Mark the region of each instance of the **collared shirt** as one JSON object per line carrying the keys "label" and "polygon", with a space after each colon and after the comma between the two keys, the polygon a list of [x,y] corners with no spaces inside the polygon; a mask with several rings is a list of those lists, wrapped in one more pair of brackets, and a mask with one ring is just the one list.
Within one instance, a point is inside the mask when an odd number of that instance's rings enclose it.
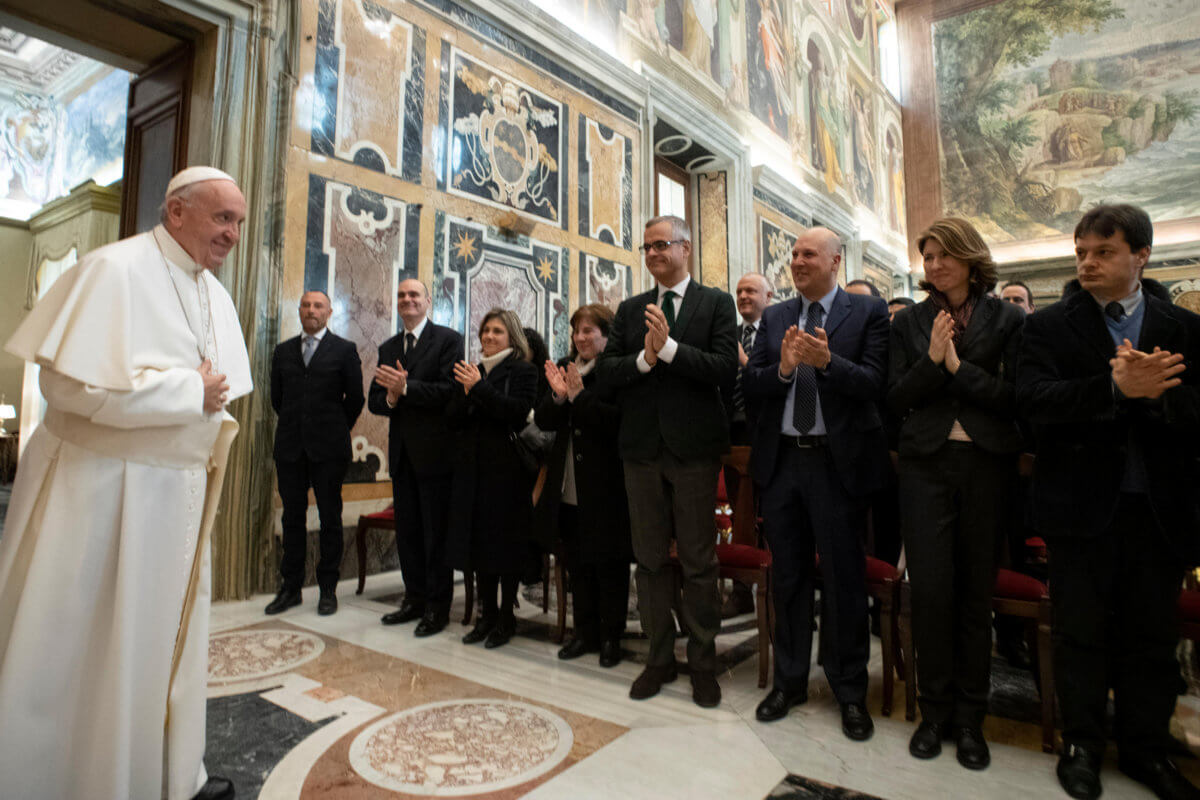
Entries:
{"label": "collared shirt", "polygon": [[318,346],[323,339],[328,329],[327,327],[322,327],[319,331],[313,334],[302,333],[302,346],[304,339],[311,338],[315,340]]}
{"label": "collared shirt", "polygon": [[[797,431],[793,424],[793,420],[795,404],[795,372],[787,381],[791,383],[785,403],[781,424],[781,433],[789,436],[812,435],[825,435],[827,431],[824,422],[819,391],[816,398],[816,406],[815,421],[811,431]],[[824,312],[821,328],[827,324],[828,316],[838,289],[837,285],[826,295],[815,302],[821,306]],[[800,330],[804,330],[808,316],[809,309],[813,301],[801,295],[801,311],[797,324]]]}
{"label": "collared shirt", "polygon": [[[1127,337],[1135,349],[1138,348],[1145,307],[1142,287],[1139,281],[1133,292],[1118,301],[1124,309],[1125,316],[1119,321],[1113,319],[1104,312],[1104,319],[1107,327],[1114,344],[1119,347]],[[1106,304],[1102,302],[1092,294],[1092,296],[1103,312]]]}
{"label": "collared shirt", "polygon": [[409,330],[406,327],[404,332],[406,335],[410,333],[414,335],[414,345],[420,338],[428,322],[428,316],[423,316],[421,320],[413,329]]}
{"label": "collared shirt", "polygon": [[[660,284],[657,285],[657,304],[661,308],[663,304],[663,296],[668,291],[672,291],[676,295],[673,299],[674,309],[674,318],[678,320],[684,296],[691,281],[690,276],[685,276],[683,280],[672,286],[666,287]],[[677,342],[669,335],[667,340],[658,353],[658,359],[666,363],[671,363],[677,350]],[[639,372],[648,373],[652,368],[645,358],[644,348],[638,355],[636,363]]]}

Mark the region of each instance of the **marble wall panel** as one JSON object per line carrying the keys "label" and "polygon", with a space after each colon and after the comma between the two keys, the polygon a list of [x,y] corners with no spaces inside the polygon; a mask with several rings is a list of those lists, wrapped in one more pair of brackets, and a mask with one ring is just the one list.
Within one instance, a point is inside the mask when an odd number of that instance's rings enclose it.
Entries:
{"label": "marble wall panel", "polygon": [[632,278],[633,270],[626,265],[585,253],[580,253],[579,276],[579,306],[596,303],[604,304],[615,311],[620,302],[633,294]]}
{"label": "marble wall panel", "polygon": [[790,272],[791,252],[798,238],[796,234],[779,226],[760,215],[757,219],[758,270],[769,277],[774,285],[776,302],[788,299],[796,295]]}
{"label": "marble wall panel", "polygon": [[[304,289],[323,289],[331,298],[333,310],[330,326],[337,334],[356,342],[363,366],[364,386],[368,386],[376,364],[378,346],[396,332],[398,323],[394,298],[399,281],[417,277],[419,208],[391,197],[316,175],[310,175]],[[374,481],[379,470],[386,470],[386,459],[380,464],[378,454],[387,452],[387,419],[363,412],[352,431],[357,459],[363,462],[363,468],[350,471],[350,480]]]}
{"label": "marble wall panel", "polygon": [[424,86],[425,32],[396,14],[367,0],[320,0],[318,12],[311,150],[414,182],[420,181]]}
{"label": "marble wall panel", "polygon": [[438,211],[435,220],[433,320],[463,333],[467,342],[469,359],[477,362],[480,356],[477,331],[483,316],[492,306],[515,310],[526,326],[534,328],[544,337],[552,357],[556,359],[565,355],[569,345],[569,254],[567,250],[524,236],[508,237],[495,228]]}
{"label": "marble wall panel", "polygon": [[699,213],[700,220],[698,241],[699,247],[698,259],[702,283],[709,286],[729,288],[730,267],[729,263],[727,174],[722,171],[698,175]]}
{"label": "marble wall panel", "polygon": [[566,228],[567,222],[562,200],[566,183],[564,160],[568,149],[565,123],[567,111],[566,105],[453,47],[449,81],[447,143],[444,170],[446,190]]}
{"label": "marble wall panel", "polygon": [[601,123],[580,115],[579,120],[579,170],[578,174],[579,220],[579,234],[627,249],[632,248],[632,197],[633,169],[632,140]]}

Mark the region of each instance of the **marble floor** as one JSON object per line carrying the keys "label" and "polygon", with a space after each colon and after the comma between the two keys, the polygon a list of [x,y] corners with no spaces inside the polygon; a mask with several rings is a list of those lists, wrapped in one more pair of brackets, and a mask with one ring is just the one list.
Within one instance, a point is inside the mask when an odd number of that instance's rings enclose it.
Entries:
{"label": "marble floor", "polygon": [[[354,580],[341,583],[337,615],[317,616],[315,589],[306,590],[304,605],[271,619],[261,613],[270,596],[214,605],[211,636],[207,767],[236,780],[241,799],[487,796],[494,798],[889,798],[1065,798],[1054,779],[1054,758],[1041,753],[1032,680],[997,661],[994,708],[985,730],[992,747],[993,765],[982,773],[966,771],[955,761],[952,746],[932,762],[916,762],[906,751],[915,724],[904,721],[903,683],[891,719],[880,716],[878,640],[873,640],[871,705],[877,732],[868,743],[854,743],[842,736],[837,708],[819,668],[814,667],[809,701],[775,724],[758,724],[753,711],[760,698],[751,616],[728,621],[718,641],[724,702],[710,711],[693,705],[686,675],[646,702],[627,699],[628,686],[640,670],[644,644],[633,621],[623,645],[628,658],[615,669],[602,669],[592,655],[568,663],[556,660],[551,618],[528,595],[518,611],[519,635],[497,651],[461,645],[463,602],[460,585],[448,630],[426,640],[412,637],[412,625],[385,627],[378,621],[402,590],[398,572],[369,577],[364,595],[354,596]],[[1200,753],[1200,697],[1182,697],[1172,731]],[[1103,776],[1106,798],[1149,798],[1150,793],[1117,772],[1112,752]],[[1195,779],[1200,778],[1200,760],[1183,758],[1180,766]]]}

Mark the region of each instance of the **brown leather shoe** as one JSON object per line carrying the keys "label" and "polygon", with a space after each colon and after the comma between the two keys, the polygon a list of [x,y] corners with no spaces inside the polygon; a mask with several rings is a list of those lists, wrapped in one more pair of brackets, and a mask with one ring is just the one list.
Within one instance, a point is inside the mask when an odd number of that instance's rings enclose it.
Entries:
{"label": "brown leather shoe", "polygon": [[696,671],[691,673],[691,681],[693,689],[693,700],[699,706],[705,708],[713,708],[719,705],[721,700],[721,690],[714,673],[707,671]]}
{"label": "brown leather shoe", "polygon": [[629,694],[631,699],[638,700],[650,698],[659,692],[663,684],[673,682],[678,676],[676,663],[663,666],[647,666],[632,684]]}

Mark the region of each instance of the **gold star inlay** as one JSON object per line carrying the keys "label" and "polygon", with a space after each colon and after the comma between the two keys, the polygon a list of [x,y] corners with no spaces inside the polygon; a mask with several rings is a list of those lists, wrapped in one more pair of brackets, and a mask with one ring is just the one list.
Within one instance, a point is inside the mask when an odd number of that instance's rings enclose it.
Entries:
{"label": "gold star inlay", "polygon": [[549,283],[553,276],[553,265],[550,259],[544,256],[539,262],[536,267],[540,278],[544,283]]}
{"label": "gold star inlay", "polygon": [[459,237],[453,246],[459,259],[469,262],[474,259],[476,251],[476,242],[475,238],[464,232]]}

